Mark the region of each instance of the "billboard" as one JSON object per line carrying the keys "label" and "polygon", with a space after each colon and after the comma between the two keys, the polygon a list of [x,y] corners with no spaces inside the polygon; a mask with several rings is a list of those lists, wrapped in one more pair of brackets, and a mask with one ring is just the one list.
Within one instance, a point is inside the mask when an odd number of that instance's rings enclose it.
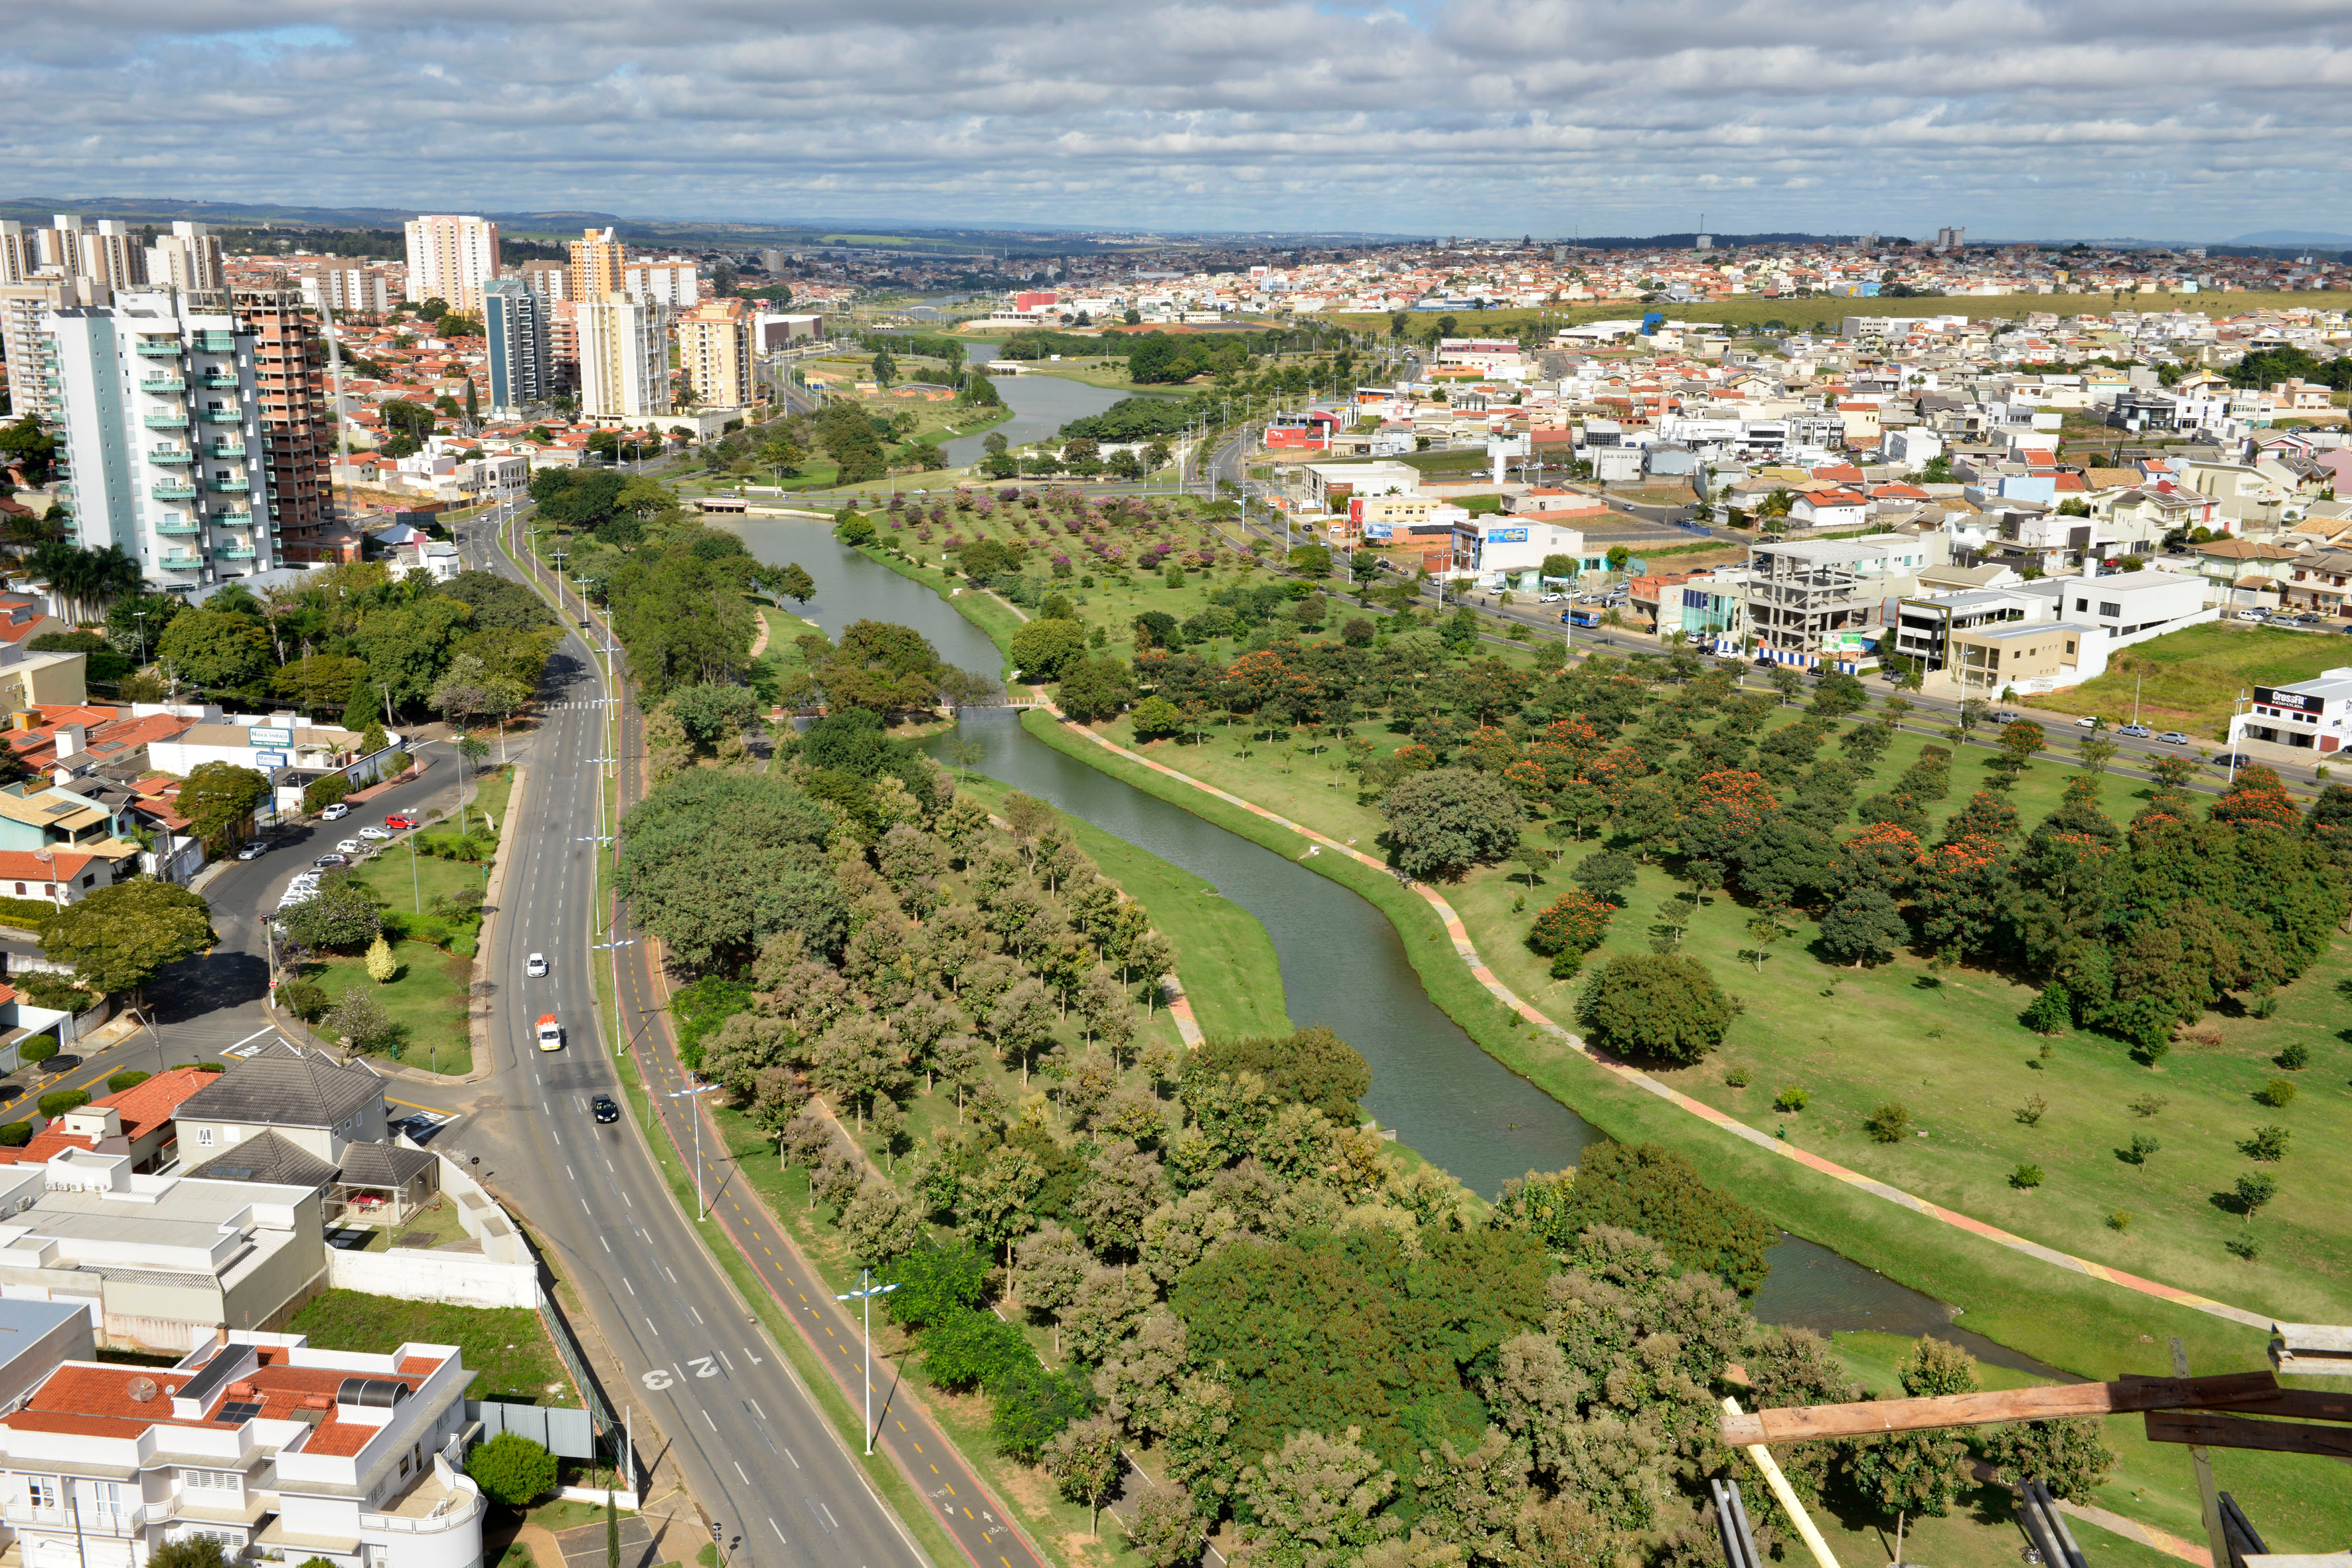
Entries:
{"label": "billboard", "polygon": [[2278,689],[2255,687],[2252,700],[2258,704],[2267,705],[2289,710],[2316,715],[2324,712],[2324,700],[2316,696],[2296,693]]}
{"label": "billboard", "polygon": [[1491,529],[1484,534],[1485,542],[1492,543],[1528,542],[1529,531],[1525,527]]}
{"label": "billboard", "polygon": [[247,730],[248,745],[257,747],[271,746],[278,747],[291,746],[292,729],[253,725]]}
{"label": "billboard", "polygon": [[1393,539],[1394,530],[1392,522],[1369,522],[1362,527],[1362,537],[1368,541],[1378,540],[1384,541]]}
{"label": "billboard", "polygon": [[1872,645],[1864,633],[1845,631],[1824,634],[1821,652],[1825,657],[1854,657],[1866,653]]}

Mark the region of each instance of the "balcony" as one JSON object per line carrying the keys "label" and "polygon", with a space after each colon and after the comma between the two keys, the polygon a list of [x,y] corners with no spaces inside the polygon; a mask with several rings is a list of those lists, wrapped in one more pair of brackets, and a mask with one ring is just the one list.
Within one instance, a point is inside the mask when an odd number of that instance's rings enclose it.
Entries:
{"label": "balcony", "polygon": [[477,1525],[487,1506],[477,1483],[459,1472],[446,1485],[435,1478],[428,1463],[419,1484],[383,1512],[362,1512],[360,1523],[363,1531],[414,1534],[431,1534]]}
{"label": "balcony", "polygon": [[176,337],[142,337],[136,344],[136,352],[140,356],[154,358],[178,358],[182,353],[182,344]]}
{"label": "balcony", "polygon": [[246,447],[241,442],[217,442],[204,448],[204,456],[209,458],[242,458],[246,454]]}
{"label": "balcony", "polygon": [[250,487],[249,481],[245,476],[236,476],[226,479],[215,478],[207,481],[207,488],[215,494],[242,494],[249,492]]}
{"label": "balcony", "polygon": [[167,553],[159,558],[159,565],[166,571],[197,571],[202,569],[205,563],[203,556],[194,553]]}
{"label": "balcony", "polygon": [[198,493],[194,484],[176,479],[157,479],[151,488],[151,495],[159,500],[192,500]]}
{"label": "balcony", "polygon": [[254,558],[256,551],[251,543],[231,543],[215,546],[213,553],[216,558],[233,560],[248,560]]}
{"label": "balcony", "polygon": [[151,526],[152,531],[160,534],[174,536],[192,535],[198,532],[201,525],[196,519],[179,514],[169,514]]}
{"label": "balcony", "polygon": [[209,520],[217,526],[236,528],[249,527],[254,520],[250,510],[228,510],[213,512]]}
{"label": "balcony", "polygon": [[186,429],[190,422],[185,412],[174,411],[163,413],[150,413],[142,416],[142,423],[146,428],[163,430]]}
{"label": "balcony", "polygon": [[200,379],[200,385],[210,390],[236,390],[241,385],[236,376],[231,373],[226,374],[216,372],[206,372]]}
{"label": "balcony", "polygon": [[234,334],[206,331],[196,332],[192,347],[198,352],[226,354],[236,353],[237,347]]}
{"label": "balcony", "polygon": [[244,419],[244,411],[236,407],[223,408],[206,408],[200,411],[200,416],[205,423],[220,424],[241,424]]}
{"label": "balcony", "polygon": [[194,459],[195,454],[183,448],[158,448],[150,450],[147,454],[148,461],[158,466],[183,467],[190,465]]}
{"label": "balcony", "polygon": [[175,373],[144,377],[139,383],[141,389],[150,394],[165,395],[182,393],[185,388],[185,380]]}

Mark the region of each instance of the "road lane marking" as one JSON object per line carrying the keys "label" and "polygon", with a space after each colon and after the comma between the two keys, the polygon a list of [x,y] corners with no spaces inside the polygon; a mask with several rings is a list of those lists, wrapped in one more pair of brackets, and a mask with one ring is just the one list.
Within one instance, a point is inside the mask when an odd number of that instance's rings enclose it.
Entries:
{"label": "road lane marking", "polygon": [[764,1422],[768,1419],[755,1400],[747,1400],[747,1403],[761,1421]]}
{"label": "road lane marking", "polygon": [[598,1238],[609,1255],[612,1250],[608,1240],[600,1233]]}
{"label": "road lane marking", "polygon": [[780,1542],[788,1544],[787,1540],[774,1520],[770,1515],[769,1521],[778,1537]]}
{"label": "road lane marking", "polygon": [[634,1286],[626,1277],[623,1275],[622,1280],[625,1288],[633,1297],[636,1294],[634,1289]]}
{"label": "road lane marking", "polygon": [[796,1469],[801,1468],[800,1463],[788,1446],[784,1450],[785,1455],[793,1464]]}
{"label": "road lane marking", "polygon": [[707,1326],[699,1317],[698,1312],[688,1302],[688,1310],[698,1326]]}
{"label": "road lane marking", "polygon": [[750,1484],[749,1478],[739,1461],[735,1461],[735,1467],[738,1470],[739,1476],[746,1485]]}
{"label": "road lane marking", "polygon": [[658,1328],[653,1324],[652,1320],[648,1317],[646,1320],[649,1329],[655,1333],[656,1337],[659,1337]]}
{"label": "road lane marking", "polygon": [[707,1409],[698,1408],[698,1413],[701,1415],[707,1425],[715,1434],[716,1430],[715,1423],[709,1415]]}
{"label": "road lane marking", "polygon": [[730,1359],[726,1357],[724,1351],[721,1349],[717,1351],[719,1359],[726,1367],[728,1372],[732,1374],[735,1371]]}

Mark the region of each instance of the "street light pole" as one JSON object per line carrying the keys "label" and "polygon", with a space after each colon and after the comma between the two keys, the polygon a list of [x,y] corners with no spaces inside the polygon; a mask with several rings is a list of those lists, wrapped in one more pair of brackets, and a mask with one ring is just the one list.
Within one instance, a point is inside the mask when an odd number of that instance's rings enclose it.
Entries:
{"label": "street light pole", "polygon": [[[694,1122],[694,1160],[698,1205],[698,1223],[707,1221],[708,1215],[699,1150],[699,1113],[694,1107],[688,1107],[688,1112]],[[669,1092],[665,1098],[690,1099],[723,1086],[715,1083],[698,1085],[681,1090]]]}
{"label": "street light pole", "polygon": [[897,1283],[879,1286],[871,1284],[871,1268],[861,1267],[861,1289],[835,1297],[836,1300],[860,1300],[863,1321],[866,1447],[865,1451],[869,1457],[873,1452],[874,1420],[872,1407],[872,1388],[870,1339],[870,1304],[873,1297],[887,1293],[898,1288]]}

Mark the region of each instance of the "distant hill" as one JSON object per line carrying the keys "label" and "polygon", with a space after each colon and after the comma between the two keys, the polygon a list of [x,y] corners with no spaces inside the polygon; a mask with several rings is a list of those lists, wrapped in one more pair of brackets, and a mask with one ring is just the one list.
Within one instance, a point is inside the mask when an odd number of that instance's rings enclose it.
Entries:
{"label": "distant hill", "polygon": [[2273,247],[2292,247],[2318,246],[2333,247],[2352,247],[2352,235],[2336,232],[2289,230],[2265,230],[2237,237],[2227,243],[2237,245]]}

